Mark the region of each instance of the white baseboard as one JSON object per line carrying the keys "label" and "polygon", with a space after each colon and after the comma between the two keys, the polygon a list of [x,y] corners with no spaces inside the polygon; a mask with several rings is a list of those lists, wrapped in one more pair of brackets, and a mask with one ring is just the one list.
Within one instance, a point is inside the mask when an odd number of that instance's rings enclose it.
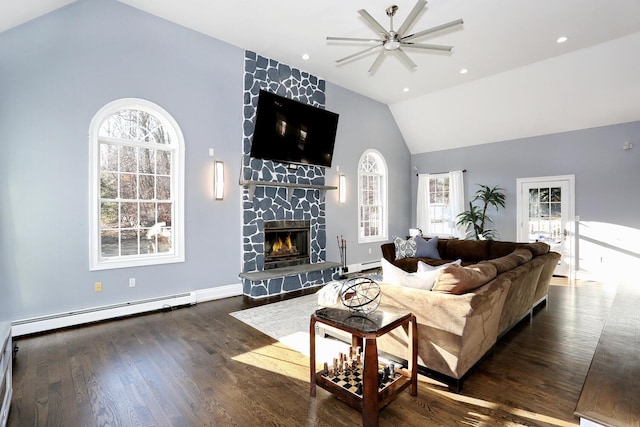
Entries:
{"label": "white baseboard", "polygon": [[196,303],[199,303],[219,299],[236,296],[242,295],[243,291],[241,282],[237,284],[234,284],[211,288],[197,290],[195,291],[196,299]]}
{"label": "white baseboard", "polygon": [[12,322],[12,336],[19,336],[43,332],[73,326],[100,321],[162,309],[169,309],[180,306],[196,304],[202,302],[234,296],[242,295],[242,284],[237,284],[198,290],[179,294],[104,306],[100,306],[86,309],[19,320]]}
{"label": "white baseboard", "polygon": [[381,266],[381,262],[380,260],[376,260],[374,261],[365,262],[361,263],[349,264],[347,265],[348,271],[346,272],[350,274],[352,273],[356,273],[376,268],[380,268]]}

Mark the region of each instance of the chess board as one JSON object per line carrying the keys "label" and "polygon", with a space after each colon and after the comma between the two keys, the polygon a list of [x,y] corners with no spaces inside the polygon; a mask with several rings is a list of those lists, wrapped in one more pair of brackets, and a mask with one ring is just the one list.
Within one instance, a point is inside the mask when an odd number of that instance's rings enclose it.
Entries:
{"label": "chess board", "polygon": [[[362,396],[362,369],[350,371],[337,374],[339,375],[331,376],[323,374],[322,376],[326,378],[347,391],[357,396]],[[388,378],[386,382],[380,382],[378,385],[378,392],[383,390],[402,376],[400,373],[396,372],[393,378]]]}

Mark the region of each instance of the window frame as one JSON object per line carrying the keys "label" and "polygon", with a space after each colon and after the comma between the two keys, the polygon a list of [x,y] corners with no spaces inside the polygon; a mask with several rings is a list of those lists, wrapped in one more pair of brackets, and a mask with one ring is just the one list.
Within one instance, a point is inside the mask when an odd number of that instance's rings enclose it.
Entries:
{"label": "window frame", "polygon": [[[184,247],[184,176],[185,172],[184,137],[178,124],[168,112],[153,102],[136,98],[122,98],[111,102],[102,107],[95,115],[91,121],[89,130],[89,267],[91,271],[185,262]],[[101,253],[100,222],[101,224],[100,195],[100,128],[104,121],[114,114],[122,110],[138,110],[143,111],[155,117],[163,126],[170,135],[171,144],[167,146],[173,153],[171,161],[171,199],[173,203],[172,234],[172,243],[173,251],[169,253],[164,253],[129,255],[121,255],[114,257],[103,257]],[[138,144],[133,140],[131,145]]]}
{"label": "window frame", "polygon": [[[456,219],[452,217],[452,205],[453,201],[451,197],[450,183],[451,179],[451,175],[448,173],[432,174],[429,175],[429,184],[428,182],[429,190],[427,196],[429,201],[428,208],[430,210],[429,219],[428,230],[425,230],[428,235],[436,236],[442,238],[450,238],[455,235],[456,227]],[[431,181],[442,179],[446,180],[445,185],[447,189],[448,204],[440,203],[431,203]],[[432,214],[436,208],[446,209],[448,212],[449,233],[441,233],[435,232],[432,228],[432,226],[437,223],[433,221],[434,217]]]}
{"label": "window frame", "polygon": [[[358,165],[358,185],[357,189],[358,205],[358,222],[357,226],[358,232],[358,243],[360,244],[384,241],[388,241],[388,169],[385,158],[379,151],[373,149],[369,149],[364,151],[359,160]],[[382,211],[380,228],[382,232],[374,236],[363,236],[360,225],[363,221],[362,215],[363,207],[362,181],[364,175],[380,176],[380,206]],[[383,169],[382,173],[374,174],[365,174],[362,170],[363,162],[369,154],[375,158],[379,168]]]}

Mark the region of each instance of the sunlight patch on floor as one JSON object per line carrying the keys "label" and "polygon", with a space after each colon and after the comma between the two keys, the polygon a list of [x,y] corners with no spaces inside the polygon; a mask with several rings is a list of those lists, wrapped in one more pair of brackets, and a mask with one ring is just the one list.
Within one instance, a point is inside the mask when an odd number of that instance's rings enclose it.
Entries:
{"label": "sunlight patch on floor", "polygon": [[[550,425],[562,427],[575,427],[577,423],[574,423],[526,410],[512,407],[504,404],[487,401],[459,394],[455,394],[444,390],[431,389],[430,391],[439,394],[444,397],[463,403],[480,407],[492,410],[497,410],[509,413],[515,416],[532,420],[538,422],[546,423]],[[469,411],[469,417],[477,422],[474,425],[491,425],[491,419],[484,415]],[[487,424],[478,424],[479,419],[489,422]]]}
{"label": "sunlight patch on floor", "polygon": [[[309,349],[310,341],[308,332],[299,332],[280,338],[278,342],[266,346],[260,347],[248,352],[233,357],[232,360],[240,362],[300,380],[309,381]],[[349,346],[341,341],[316,336],[316,352],[317,370],[321,369],[324,362],[332,363],[333,358],[337,357],[340,352],[347,353]]]}

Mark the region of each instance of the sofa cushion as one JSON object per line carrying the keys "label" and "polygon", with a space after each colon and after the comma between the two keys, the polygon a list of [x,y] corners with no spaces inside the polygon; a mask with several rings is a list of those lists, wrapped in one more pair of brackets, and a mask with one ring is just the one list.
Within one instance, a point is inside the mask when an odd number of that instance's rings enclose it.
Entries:
{"label": "sofa cushion", "polygon": [[550,247],[547,243],[541,242],[534,242],[532,243],[528,243],[521,246],[529,250],[530,250],[534,257],[537,256],[543,255],[549,252],[550,248]]}
{"label": "sofa cushion", "polygon": [[490,240],[460,240],[450,239],[446,246],[446,254],[440,253],[441,257],[448,259],[460,259],[477,262],[484,260],[490,259],[489,254],[489,246],[491,242]]}
{"label": "sofa cushion", "polygon": [[432,289],[433,291],[460,295],[476,289],[496,277],[497,273],[497,269],[494,265],[487,263],[482,264],[476,264],[465,267],[457,265],[451,265],[440,271],[440,273]]}
{"label": "sofa cushion", "polygon": [[395,237],[393,242],[395,246],[395,258],[398,259],[413,257],[415,257],[416,251],[416,243],[414,239],[405,240],[399,237]]}
{"label": "sofa cushion", "polygon": [[427,240],[417,235],[414,239],[416,244],[416,250],[415,257],[420,258],[424,258],[441,259],[438,249],[438,245],[439,241],[438,237],[434,237],[428,240]]}
{"label": "sofa cushion", "polygon": [[497,274],[501,274],[505,272],[513,269],[520,265],[524,264],[532,259],[532,255],[530,251],[526,249],[522,248],[518,248],[508,255],[493,259],[489,260],[482,261],[479,263],[483,264],[485,263],[494,265],[497,270]]}
{"label": "sofa cushion", "polygon": [[422,272],[409,273],[397,267],[382,257],[381,262],[383,277],[383,282],[395,285],[419,289],[426,290],[431,290],[440,271],[439,269],[430,271]]}

